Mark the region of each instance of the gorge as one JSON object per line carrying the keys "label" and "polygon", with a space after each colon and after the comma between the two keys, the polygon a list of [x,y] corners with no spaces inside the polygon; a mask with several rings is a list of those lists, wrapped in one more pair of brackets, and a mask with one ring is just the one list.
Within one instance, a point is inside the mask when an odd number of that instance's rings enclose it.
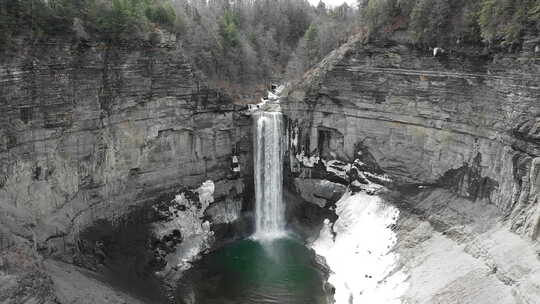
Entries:
{"label": "gorge", "polygon": [[0,303],[442,303],[540,303],[540,207],[539,203],[540,111],[540,60],[534,50],[537,42],[526,42],[517,52],[489,52],[477,47],[450,49],[438,57],[427,48],[394,39],[367,39],[359,33],[306,73],[303,78],[269,94],[260,110],[234,100],[202,78],[173,36],[163,35],[155,46],[134,41],[114,46],[98,42],[75,43],[60,40],[26,47],[11,58],[0,59],[0,199]]}

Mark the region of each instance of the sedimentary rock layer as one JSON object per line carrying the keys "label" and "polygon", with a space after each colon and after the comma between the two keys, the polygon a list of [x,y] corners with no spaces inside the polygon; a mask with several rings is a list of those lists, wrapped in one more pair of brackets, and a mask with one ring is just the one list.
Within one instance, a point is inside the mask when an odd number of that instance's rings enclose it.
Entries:
{"label": "sedimentary rock layer", "polygon": [[317,67],[306,75],[303,82],[288,89],[287,100],[281,105],[289,119],[291,155],[304,153],[305,157],[315,154],[327,159],[362,160],[383,170],[398,182],[436,185],[447,188],[471,201],[482,200],[496,206],[514,231],[533,239],[537,238],[540,225],[539,187],[540,125],[540,60],[525,54],[488,55],[474,50],[446,52],[444,56],[433,57],[433,52],[391,42],[375,42],[367,44],[355,38],[328,57]]}
{"label": "sedimentary rock layer", "polygon": [[[54,41],[22,48],[17,56],[3,59],[0,65],[0,178],[0,197],[1,227],[23,237],[51,245],[58,238],[68,238],[98,219],[113,219],[126,213],[131,207],[154,201],[164,194],[176,194],[184,187],[198,187],[204,180],[214,180],[216,200],[230,193],[241,193],[245,187],[236,188],[239,182],[249,170],[250,126],[248,119],[239,114],[235,105],[218,91],[210,89],[199,79],[177,44],[154,46],[130,44],[113,47],[98,43],[74,44]],[[231,172],[230,163],[233,153],[239,156],[241,173]]]}

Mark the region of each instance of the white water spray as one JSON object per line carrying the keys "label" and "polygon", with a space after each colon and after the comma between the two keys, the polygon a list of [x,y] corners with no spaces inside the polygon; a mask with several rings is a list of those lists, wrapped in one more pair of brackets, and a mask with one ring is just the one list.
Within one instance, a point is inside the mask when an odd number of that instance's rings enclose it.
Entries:
{"label": "white water spray", "polygon": [[282,114],[278,112],[259,112],[254,115],[254,167],[256,208],[255,213],[255,233],[254,237],[260,239],[269,239],[278,237],[284,235],[285,227],[285,208],[282,201],[283,163],[282,138],[283,137],[282,120]]}

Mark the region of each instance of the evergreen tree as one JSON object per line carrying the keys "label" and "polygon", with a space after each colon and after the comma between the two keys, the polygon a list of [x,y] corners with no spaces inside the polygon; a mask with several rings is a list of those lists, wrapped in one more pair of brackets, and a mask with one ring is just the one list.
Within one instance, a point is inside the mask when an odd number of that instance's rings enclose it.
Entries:
{"label": "evergreen tree", "polygon": [[346,38],[354,25],[349,8],[345,6],[330,11],[322,1],[318,7],[311,6],[307,0],[89,0],[2,0],[0,4],[0,52],[19,36],[47,37],[57,35],[74,35],[80,38],[105,41],[112,44],[133,39],[148,39],[156,29],[172,32],[195,65],[211,81],[227,83],[230,87],[264,83],[271,79],[280,78],[294,65],[297,76],[302,74]]}
{"label": "evergreen tree", "polygon": [[238,19],[236,15],[231,11],[227,9],[225,12],[220,24],[220,28],[219,33],[221,35],[222,47],[225,51],[229,50],[229,49],[237,47],[239,43],[239,36],[237,27],[238,25]]}
{"label": "evergreen tree", "polygon": [[306,32],[305,37],[308,60],[310,66],[314,64],[319,61],[319,39],[318,30],[316,25],[312,24],[310,26]]}

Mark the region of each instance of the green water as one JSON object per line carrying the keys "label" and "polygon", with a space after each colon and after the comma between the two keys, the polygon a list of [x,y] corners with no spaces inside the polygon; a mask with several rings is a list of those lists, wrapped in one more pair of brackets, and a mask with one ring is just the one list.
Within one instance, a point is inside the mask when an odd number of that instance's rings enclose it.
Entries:
{"label": "green water", "polygon": [[312,252],[296,240],[287,238],[264,242],[260,242],[252,240],[243,240],[222,248],[203,257],[186,275],[185,281],[190,280],[190,290],[195,303],[208,304],[233,304],[269,303],[292,304],[326,304],[326,296],[323,290],[323,276],[314,260]]}

